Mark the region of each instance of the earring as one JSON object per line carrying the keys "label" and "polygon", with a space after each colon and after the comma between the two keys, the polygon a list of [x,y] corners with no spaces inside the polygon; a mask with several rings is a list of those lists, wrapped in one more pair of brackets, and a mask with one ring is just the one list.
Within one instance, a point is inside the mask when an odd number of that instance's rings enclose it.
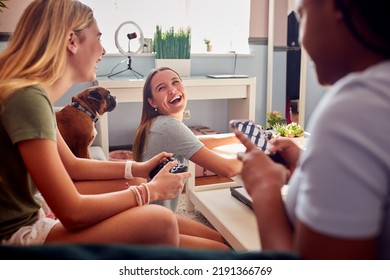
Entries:
{"label": "earring", "polygon": [[159,110],[156,108],[154,108],[155,112],[157,112]]}

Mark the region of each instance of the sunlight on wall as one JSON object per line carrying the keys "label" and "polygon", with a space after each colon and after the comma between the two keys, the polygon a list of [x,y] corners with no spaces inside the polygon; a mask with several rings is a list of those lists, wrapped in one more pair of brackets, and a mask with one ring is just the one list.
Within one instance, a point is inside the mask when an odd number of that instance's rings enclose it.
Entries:
{"label": "sunlight on wall", "polygon": [[102,41],[105,48],[108,53],[119,53],[114,42],[114,34],[118,26],[125,21],[133,21],[137,23],[143,31],[145,38],[153,38],[156,25],[161,25],[163,29],[185,27],[190,26],[192,33],[192,53],[201,53],[207,51],[203,40],[206,38],[210,39],[213,46],[213,52],[218,52],[225,53],[231,51],[248,53],[249,17],[250,0],[166,0],[162,1],[154,0],[133,1],[125,0],[82,0],[82,2],[90,6],[93,10],[99,26],[103,34]]}

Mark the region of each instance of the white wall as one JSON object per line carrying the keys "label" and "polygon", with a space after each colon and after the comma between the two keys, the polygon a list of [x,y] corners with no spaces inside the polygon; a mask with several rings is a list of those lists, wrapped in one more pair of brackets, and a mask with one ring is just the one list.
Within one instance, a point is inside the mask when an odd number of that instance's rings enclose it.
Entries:
{"label": "white wall", "polygon": [[288,15],[293,9],[294,11],[295,4],[295,0],[288,0]]}

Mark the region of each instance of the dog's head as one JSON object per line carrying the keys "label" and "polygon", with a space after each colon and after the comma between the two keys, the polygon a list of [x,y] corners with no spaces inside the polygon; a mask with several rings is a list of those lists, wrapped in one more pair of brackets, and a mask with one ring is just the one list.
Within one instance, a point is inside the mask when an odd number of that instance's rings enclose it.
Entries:
{"label": "dog's head", "polygon": [[72,101],[78,102],[82,105],[92,110],[100,115],[104,114],[106,112],[110,112],[114,110],[117,106],[117,102],[115,96],[112,96],[108,90],[102,87],[94,86],[95,87],[90,87],[86,89],[82,92],[72,98]]}

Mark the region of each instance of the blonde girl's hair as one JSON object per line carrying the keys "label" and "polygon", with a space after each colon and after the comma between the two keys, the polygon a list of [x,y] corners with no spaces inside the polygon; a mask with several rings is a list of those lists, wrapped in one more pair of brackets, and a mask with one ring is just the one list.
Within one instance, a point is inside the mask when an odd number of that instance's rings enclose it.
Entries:
{"label": "blonde girl's hair", "polygon": [[141,120],[135,134],[132,149],[133,159],[137,161],[142,161],[142,156],[144,148],[148,140],[148,135],[152,124],[155,119],[160,115],[159,111],[154,108],[149,104],[148,99],[153,98],[152,93],[151,83],[154,76],[158,73],[164,71],[171,71],[177,74],[177,75],[181,81],[181,76],[174,70],[168,67],[161,67],[156,69],[152,69],[148,75],[145,81],[143,89],[143,99]]}
{"label": "blonde girl's hair", "polygon": [[61,77],[66,67],[67,53],[66,45],[70,31],[74,31],[81,41],[83,38],[83,30],[91,26],[95,21],[91,8],[78,1],[72,0],[35,0],[26,8],[19,21],[12,35],[7,47],[0,55],[0,102],[17,90],[29,86],[44,83],[51,84]]}

